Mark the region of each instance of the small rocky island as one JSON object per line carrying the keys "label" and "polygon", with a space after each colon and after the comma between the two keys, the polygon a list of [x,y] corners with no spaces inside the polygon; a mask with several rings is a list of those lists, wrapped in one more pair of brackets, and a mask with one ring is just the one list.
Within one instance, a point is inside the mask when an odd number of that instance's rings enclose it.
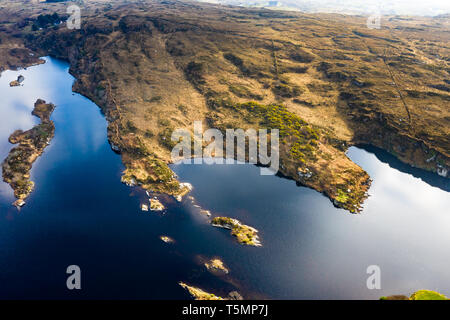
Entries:
{"label": "small rocky island", "polygon": [[261,243],[257,234],[259,232],[255,228],[242,224],[239,220],[227,217],[216,217],[212,219],[211,224],[216,227],[219,227],[231,230],[231,234],[236,237],[239,243],[248,245],[253,246],[261,246]]}
{"label": "small rocky island", "polygon": [[180,282],[179,281],[179,285],[188,291],[191,296],[196,300],[224,300],[223,298],[210,293],[206,292],[199,288],[188,285],[186,283]]}
{"label": "small rocky island", "polygon": [[153,197],[155,198],[150,199],[150,210],[155,211],[163,211],[165,208],[163,204],[161,203],[157,197]]}
{"label": "small rocky island", "polygon": [[53,122],[49,119],[55,107],[52,103],[47,104],[44,100],[38,99],[35,104],[32,114],[40,118],[41,123],[35,126],[31,129],[27,131],[17,130],[9,137],[9,142],[13,144],[20,144],[11,150],[9,154],[2,164],[2,168],[3,180],[13,188],[15,196],[17,200],[12,204],[19,208],[25,204],[25,200],[34,189],[34,183],[29,180],[31,167],[34,162],[43,152],[45,148],[53,138],[55,127]]}
{"label": "small rocky island", "polygon": [[175,242],[174,239],[171,238],[167,236],[162,235],[164,236],[160,236],[160,238],[163,242],[168,243],[173,243]]}
{"label": "small rocky island", "polygon": [[204,265],[208,271],[222,273],[228,274],[229,272],[228,268],[226,267],[225,266],[222,260],[218,258],[214,258],[204,263]]}
{"label": "small rocky island", "polygon": [[188,291],[191,296],[196,300],[244,300],[244,299],[240,293],[236,291],[232,291],[227,294],[229,295],[224,298],[211,293],[205,291],[197,287],[192,286],[187,284],[183,282],[179,282],[179,285],[183,288]]}
{"label": "small rocky island", "polygon": [[18,80],[14,80],[9,83],[10,87],[20,86],[23,81],[25,80],[24,76],[20,75],[19,75],[17,79]]}

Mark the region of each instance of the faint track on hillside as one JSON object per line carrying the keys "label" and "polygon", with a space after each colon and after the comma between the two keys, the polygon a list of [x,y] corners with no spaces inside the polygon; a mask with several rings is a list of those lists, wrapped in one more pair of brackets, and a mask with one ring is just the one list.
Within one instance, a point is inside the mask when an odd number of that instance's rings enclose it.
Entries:
{"label": "faint track on hillside", "polygon": [[[414,132],[414,127],[413,125],[411,113],[409,108],[407,104],[401,91],[401,87],[400,86],[396,80],[394,74],[389,65],[387,62],[387,52],[389,48],[390,44],[387,44],[384,49],[382,59],[392,81],[399,96],[406,113],[408,120],[408,125],[410,129],[410,130]],[[396,38],[393,34],[391,28],[387,27],[392,39]],[[360,37],[366,44],[366,46],[369,50],[369,48],[364,38],[365,37]]]}
{"label": "faint track on hillside", "polygon": [[[116,101],[116,100],[112,92],[112,85],[110,80],[105,74],[105,79],[107,83],[107,94],[116,108],[118,118],[121,125],[123,126],[123,121],[121,113],[120,107]],[[121,141],[121,138],[119,134],[119,128],[116,127],[115,133],[117,141]],[[102,57],[100,52],[100,58],[99,60],[101,64],[102,71],[106,70]]]}
{"label": "faint track on hillside", "polygon": [[[384,63],[395,86],[403,105],[408,117],[408,122],[410,129],[410,130],[414,132],[414,128],[411,113],[409,108],[407,104],[401,91],[401,89],[398,83],[395,78],[394,74],[389,65],[386,61],[387,59],[387,54],[386,54],[389,48],[389,45],[387,45],[384,50],[383,57],[383,63]],[[392,38],[396,38],[395,37],[390,27],[387,27],[390,34]],[[404,29],[400,31],[404,31]]]}
{"label": "faint track on hillside", "polygon": [[408,117],[408,123],[411,129],[413,129],[412,120],[411,114],[408,106],[405,100],[401,91],[401,89],[397,82],[393,73],[391,69],[386,61],[387,57],[386,56],[386,48],[385,47],[385,51],[383,55],[383,62],[385,65],[391,78],[394,85],[395,86],[403,105]]}

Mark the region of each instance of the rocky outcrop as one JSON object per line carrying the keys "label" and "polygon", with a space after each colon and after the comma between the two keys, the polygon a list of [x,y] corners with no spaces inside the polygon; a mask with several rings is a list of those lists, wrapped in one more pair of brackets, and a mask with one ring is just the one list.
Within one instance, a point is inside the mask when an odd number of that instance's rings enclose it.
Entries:
{"label": "rocky outcrop", "polygon": [[155,211],[163,211],[165,208],[163,204],[155,197],[151,199],[150,200],[150,210]]}
{"label": "rocky outcrop", "polygon": [[229,272],[228,268],[226,267],[221,259],[217,258],[214,258],[204,263],[204,265],[206,268],[208,270],[212,272],[216,272],[228,274]]}
{"label": "rocky outcrop", "polygon": [[173,243],[175,242],[174,239],[171,238],[167,236],[160,236],[160,240],[161,240],[166,243]]}
{"label": "rocky outcrop", "polygon": [[188,291],[191,296],[196,300],[224,300],[224,299],[220,297],[210,293],[206,292],[203,290],[199,288],[188,285],[186,283],[180,282],[179,281],[179,285]]}

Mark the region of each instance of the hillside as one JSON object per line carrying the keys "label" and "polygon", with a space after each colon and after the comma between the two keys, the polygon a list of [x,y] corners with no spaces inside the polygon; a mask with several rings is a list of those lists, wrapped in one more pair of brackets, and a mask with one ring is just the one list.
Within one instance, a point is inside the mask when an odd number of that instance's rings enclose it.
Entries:
{"label": "hillside", "polygon": [[[113,148],[120,151],[125,167],[124,182],[141,184],[145,189],[176,195],[184,192],[168,166],[171,148],[170,135],[175,128],[186,128],[192,131],[194,121],[201,120],[204,128],[271,128],[280,130],[280,173],[327,195],[338,206],[353,212],[359,211],[370,185],[369,175],[345,156],[346,149],[353,144],[370,144],[388,151],[406,163],[447,176],[450,165],[450,137],[449,22],[444,18],[415,18],[387,17],[381,30],[367,29],[365,17],[330,14],[313,14],[215,6],[193,2],[171,1],[90,1],[83,6],[82,30],[69,30],[62,25],[50,25],[37,30],[31,28],[39,15],[57,12],[63,17],[67,3],[20,5],[20,1],[10,1],[0,12],[4,57],[9,57],[13,51],[5,49],[5,44],[17,43],[20,48],[32,48],[35,56],[48,54],[70,61],[71,72],[77,79],[73,89],[87,96],[102,108],[109,122],[108,135]],[[3,67],[10,68],[11,62],[0,60]],[[22,58],[23,66],[35,63]]]}

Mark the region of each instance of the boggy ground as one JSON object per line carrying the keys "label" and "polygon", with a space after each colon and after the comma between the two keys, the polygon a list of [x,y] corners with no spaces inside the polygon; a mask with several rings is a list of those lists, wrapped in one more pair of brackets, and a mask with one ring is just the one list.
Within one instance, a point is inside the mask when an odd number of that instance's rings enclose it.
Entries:
{"label": "boggy ground", "polygon": [[8,23],[0,24],[6,29],[5,38],[17,40],[40,55],[48,54],[70,61],[71,72],[77,79],[73,89],[90,98],[102,108],[109,122],[108,136],[113,148],[121,153],[125,165],[124,182],[137,182],[144,188],[175,195],[185,193],[169,168],[172,130],[179,128],[192,129],[194,120],[203,121],[204,128],[277,128],[283,130],[280,152],[281,174],[324,193],[338,206],[353,212],[359,211],[371,182],[367,173],[347,158],[345,152],[350,145],[364,143],[381,147],[409,164],[446,175],[450,164],[449,23],[448,17],[422,18],[383,17],[381,30],[367,29],[366,17],[325,14],[311,14],[225,7],[181,1],[93,1],[82,5],[82,30],[69,30],[63,24],[46,26],[39,30],[32,27],[40,15],[58,12],[63,17],[66,4],[16,5],[21,1],[8,1],[10,15],[0,14],[0,18],[8,17]]}

